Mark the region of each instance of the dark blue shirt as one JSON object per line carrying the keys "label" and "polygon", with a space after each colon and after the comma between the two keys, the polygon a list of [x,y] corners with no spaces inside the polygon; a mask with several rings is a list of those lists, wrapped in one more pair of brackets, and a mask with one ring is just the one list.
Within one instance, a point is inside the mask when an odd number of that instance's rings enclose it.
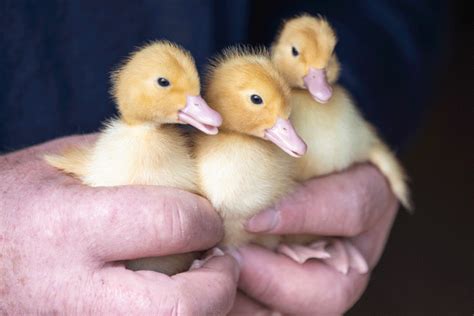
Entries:
{"label": "dark blue shirt", "polygon": [[436,67],[440,62],[443,29],[446,23],[443,8],[438,1],[405,0],[391,1],[341,1],[331,0],[309,1],[190,0],[91,1],[4,1],[0,10],[0,24],[2,32],[0,39],[0,152],[8,151],[69,134],[98,131],[101,121],[115,114],[115,107],[108,93],[110,71],[130,52],[147,41],[165,38],[179,43],[191,51],[201,70],[207,59],[224,47],[236,43],[270,44],[283,18],[287,18],[303,11],[326,16],[336,29],[339,39],[337,50],[342,66],[341,82],[350,90],[366,117],[378,127],[384,137],[393,145],[399,145],[413,132],[419,121]]}

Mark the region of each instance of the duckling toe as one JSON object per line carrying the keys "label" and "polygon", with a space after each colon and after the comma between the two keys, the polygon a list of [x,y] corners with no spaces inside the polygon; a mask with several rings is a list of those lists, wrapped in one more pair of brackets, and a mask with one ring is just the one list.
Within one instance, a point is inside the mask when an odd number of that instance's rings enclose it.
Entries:
{"label": "duckling toe", "polygon": [[323,238],[308,245],[294,244],[280,244],[277,249],[277,252],[287,256],[296,262],[302,264],[311,259],[318,259],[341,273],[346,275],[351,268],[359,274],[364,274],[368,272],[369,268],[365,259],[358,249],[347,239],[337,238]]}
{"label": "duckling toe", "polygon": [[327,242],[323,240],[321,240],[311,244],[307,246],[299,244],[280,244],[276,251],[287,256],[293,260],[301,264],[305,262],[310,259],[327,259],[331,257],[330,253],[326,249]]}

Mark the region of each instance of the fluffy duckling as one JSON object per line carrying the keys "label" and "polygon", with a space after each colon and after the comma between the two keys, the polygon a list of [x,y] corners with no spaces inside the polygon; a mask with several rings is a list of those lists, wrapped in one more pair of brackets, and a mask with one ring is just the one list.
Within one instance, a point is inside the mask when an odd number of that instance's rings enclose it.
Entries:
{"label": "fluffy duckling", "polygon": [[[157,41],[149,44],[133,53],[112,75],[112,94],[118,106],[119,117],[109,121],[93,146],[72,148],[59,155],[48,155],[44,158],[51,165],[78,178],[85,184],[92,186],[112,186],[133,184],[170,186],[197,193],[195,165],[187,141],[175,124],[189,124],[208,134],[214,135],[218,132],[217,128],[222,122],[221,116],[209,107],[200,95],[200,83],[198,73],[193,59],[189,52],[171,42]],[[143,269],[171,273],[182,270],[179,265],[181,255],[161,258],[152,258],[130,261],[127,266],[134,270]],[[170,259],[172,263],[168,264],[164,259]],[[171,267],[162,269],[164,265]]]}
{"label": "fluffy duckling", "polygon": [[[284,76],[292,89],[290,101],[293,108],[291,120],[297,131],[308,145],[308,152],[303,158],[297,161],[298,168],[297,179],[301,181],[345,169],[356,163],[371,162],[385,175],[394,193],[407,209],[412,209],[404,169],[385,143],[381,140],[373,126],[365,120],[354,104],[348,92],[336,83],[340,72],[340,65],[334,51],[337,40],[334,30],[324,18],[303,15],[286,21],[272,46],[272,60]],[[346,273],[351,262],[361,272],[365,272],[368,267],[360,260],[363,259],[347,241],[335,239],[331,242],[338,250],[329,254],[320,248],[328,246],[323,242],[319,241],[313,245],[316,255],[312,254],[298,244],[280,249],[298,261],[303,262],[312,257],[325,258],[339,270]],[[301,236],[295,238],[294,236],[286,240],[294,242],[315,239]]]}
{"label": "fluffy duckling", "polygon": [[294,159],[289,156],[300,157],[306,152],[306,145],[296,133],[289,120],[290,108],[288,104],[289,88],[284,80],[271,63],[268,53],[241,47],[226,50],[221,56],[214,60],[208,71],[205,98],[224,118],[218,136],[197,135],[195,153],[200,189],[223,218],[225,230],[225,236],[222,242],[222,246],[237,246],[250,242],[255,242],[270,248],[275,248],[280,240],[278,236],[259,236],[245,232],[243,222],[263,209],[270,206],[290,190],[293,186]]}

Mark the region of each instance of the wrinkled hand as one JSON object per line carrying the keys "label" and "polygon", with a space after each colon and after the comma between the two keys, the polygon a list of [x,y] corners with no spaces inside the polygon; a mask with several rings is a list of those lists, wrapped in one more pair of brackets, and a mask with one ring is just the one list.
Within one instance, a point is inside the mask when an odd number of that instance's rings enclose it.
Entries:
{"label": "wrinkled hand", "polygon": [[170,277],[154,272],[134,272],[127,270],[117,261],[141,257],[158,256],[200,250],[212,247],[223,237],[222,221],[207,201],[195,195],[175,189],[146,186],[103,188],[90,188],[48,166],[40,157],[47,151],[51,152],[80,141],[80,137],[72,137],[27,149],[0,157],[0,314],[74,313],[79,314],[184,314],[190,315],[223,314],[230,310],[234,300],[239,270],[237,263],[231,256],[222,254],[205,261],[204,267]]}
{"label": "wrinkled hand", "polygon": [[[377,169],[370,165],[360,165],[340,173],[308,181],[293,193],[278,203],[275,209],[264,211],[258,214],[247,223],[247,230],[267,234],[298,234],[305,233],[328,236],[339,236],[348,237],[364,256],[371,269],[375,266],[381,255],[397,210],[398,204],[385,179]],[[284,256],[256,246],[248,246],[240,249],[242,269],[239,287],[244,294],[238,294],[232,313],[236,315],[253,314],[266,315],[272,310],[286,313],[302,315],[336,315],[344,313],[357,301],[363,292],[369,279],[369,274],[361,275],[351,270],[346,276],[321,262],[312,260],[301,265]]]}

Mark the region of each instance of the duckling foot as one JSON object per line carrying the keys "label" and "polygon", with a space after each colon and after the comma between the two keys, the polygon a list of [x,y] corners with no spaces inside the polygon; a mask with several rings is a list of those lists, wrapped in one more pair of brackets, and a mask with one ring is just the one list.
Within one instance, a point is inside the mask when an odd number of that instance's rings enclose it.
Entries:
{"label": "duckling foot", "polygon": [[350,267],[362,275],[368,272],[368,264],[357,248],[353,246],[351,242],[346,239],[334,238],[324,238],[306,246],[299,244],[280,244],[277,251],[289,257],[298,263],[302,264],[310,259],[317,259],[321,260],[341,273],[348,274]]}
{"label": "duckling foot", "polygon": [[305,262],[310,259],[328,259],[331,257],[330,253],[326,250],[327,242],[324,240],[320,240],[318,241],[306,246],[299,244],[280,244],[276,251],[287,256],[297,262],[301,264]]}

